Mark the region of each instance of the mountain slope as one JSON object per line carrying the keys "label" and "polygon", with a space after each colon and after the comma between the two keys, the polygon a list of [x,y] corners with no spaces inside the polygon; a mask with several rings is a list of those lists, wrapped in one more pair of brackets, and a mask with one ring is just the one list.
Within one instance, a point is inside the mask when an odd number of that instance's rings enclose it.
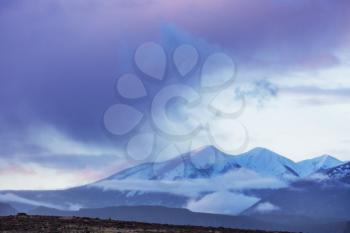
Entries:
{"label": "mountain slope", "polygon": [[292,178],[299,177],[298,168],[297,164],[290,160],[274,152],[264,148],[256,148],[239,155],[229,155],[224,153],[212,146],[210,146],[203,149],[185,154],[164,162],[158,163],[145,163],[122,171],[107,178],[106,180],[111,180],[115,179],[119,180],[128,179],[155,180],[177,180],[201,178],[209,178],[222,175],[228,172],[236,170],[240,168],[245,168],[263,176],[267,176],[281,178]]}
{"label": "mountain slope", "polygon": [[247,209],[244,213],[254,217],[258,213],[266,214],[267,213],[272,213],[276,215],[284,215],[305,216],[318,219],[327,218],[332,219],[350,219],[350,189],[345,185],[341,185],[337,182],[330,180],[325,182],[327,183],[312,181],[302,181],[294,182],[290,187],[277,190],[270,195],[262,199],[251,207]]}
{"label": "mountain slope", "polygon": [[128,179],[151,180],[177,180],[203,178],[209,178],[224,174],[231,171],[241,168],[230,155],[225,154],[213,147],[206,147],[200,150],[181,155],[173,159],[157,163],[145,163],[119,172],[107,178],[106,180],[111,180],[115,179],[120,180]]}
{"label": "mountain slope", "polygon": [[6,203],[0,203],[0,216],[12,215],[17,213],[17,211],[10,205]]}
{"label": "mountain slope", "polygon": [[296,164],[292,161],[276,153],[264,148],[256,148],[235,157],[235,161],[241,166],[248,169],[252,170],[262,175],[271,176],[281,178],[299,177],[298,171]]}
{"label": "mountain slope", "polygon": [[343,164],[327,170],[326,173],[329,177],[335,179],[345,182],[350,183],[350,162]]}
{"label": "mountain slope", "polygon": [[311,174],[321,170],[325,170],[342,164],[343,162],[331,156],[327,155],[322,156],[311,159],[301,161],[297,163],[297,168],[300,175],[300,176],[305,177]]}
{"label": "mountain slope", "polygon": [[145,163],[121,171],[105,179],[106,180],[126,180],[130,179],[143,180],[180,180],[202,178],[210,178],[223,175],[229,172],[234,171],[240,168],[245,168],[263,176],[274,177],[280,179],[299,178],[305,177],[319,171],[322,171],[342,164],[343,162],[331,156],[326,155],[306,160],[296,163],[289,159],[265,148],[256,148],[239,155],[229,155],[224,153],[212,146],[208,146],[201,149],[184,154],[170,160],[158,163]]}

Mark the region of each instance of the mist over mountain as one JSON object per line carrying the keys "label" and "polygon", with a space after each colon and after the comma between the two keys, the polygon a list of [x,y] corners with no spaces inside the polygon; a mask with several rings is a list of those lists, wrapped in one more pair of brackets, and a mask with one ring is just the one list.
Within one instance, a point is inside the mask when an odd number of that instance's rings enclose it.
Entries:
{"label": "mist over mountain", "polygon": [[[100,203],[105,205],[122,204],[159,204],[171,206],[184,206],[188,200],[199,200],[207,195],[215,193],[225,195],[230,192],[244,194],[245,190],[255,190],[257,194],[262,190],[269,192],[283,188],[287,188],[295,182],[305,180],[318,180],[321,184],[325,178],[325,168],[342,162],[334,159],[326,159],[317,157],[314,159],[296,163],[267,149],[257,148],[240,155],[228,155],[213,147],[207,147],[200,150],[190,152],[160,163],[145,163],[126,169],[99,181],[79,187],[54,191],[2,191],[0,195],[1,200],[16,202],[32,205],[39,205],[45,203],[52,206],[59,205],[63,208],[70,208],[74,205],[84,207],[98,207]],[[338,179],[341,175],[335,175],[329,169],[330,179]],[[205,167],[198,167],[198,160],[203,164],[207,163]],[[97,198],[91,205],[88,200],[98,197]],[[315,164],[318,166],[308,166],[304,164]],[[214,159],[207,161],[212,155]],[[55,198],[60,201],[55,204]],[[342,172],[339,167],[336,171]],[[259,195],[253,197],[259,199]],[[34,195],[39,192],[41,195]],[[101,192],[101,196],[96,194]],[[89,195],[82,195],[84,193]]]}

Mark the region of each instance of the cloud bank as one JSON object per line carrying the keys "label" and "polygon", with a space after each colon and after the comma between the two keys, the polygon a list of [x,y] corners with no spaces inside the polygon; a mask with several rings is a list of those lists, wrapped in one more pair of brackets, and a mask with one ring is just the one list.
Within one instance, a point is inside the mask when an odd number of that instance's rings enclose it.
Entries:
{"label": "cloud bank", "polygon": [[240,191],[251,189],[277,189],[289,185],[275,178],[269,177],[262,177],[251,171],[241,168],[239,170],[227,173],[221,176],[215,177],[209,179],[173,180],[175,181],[161,180],[148,180],[136,179],[114,180],[105,180],[89,185],[89,187],[97,187],[106,190],[134,191],[155,192],[163,192],[190,197],[199,197],[202,193],[219,192],[227,192],[231,190]]}
{"label": "cloud bank", "polygon": [[259,201],[259,198],[247,196],[242,194],[229,192],[218,192],[211,194],[207,195],[202,198],[198,200],[193,200],[188,203],[186,207],[190,210],[195,212],[199,212],[219,214],[231,214],[235,215],[240,213],[258,201]]}

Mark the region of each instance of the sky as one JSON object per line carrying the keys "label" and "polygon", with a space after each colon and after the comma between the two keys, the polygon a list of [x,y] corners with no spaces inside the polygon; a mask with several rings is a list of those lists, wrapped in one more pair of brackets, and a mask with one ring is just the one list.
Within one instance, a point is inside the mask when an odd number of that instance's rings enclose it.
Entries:
{"label": "sky", "polygon": [[[144,110],[146,116],[160,117],[159,111],[154,114],[146,103],[152,102],[163,89],[177,80],[192,89],[181,89],[180,94],[195,99],[197,94],[207,95],[189,76],[212,82],[223,82],[225,77],[234,71],[234,79],[218,104],[225,107],[235,100],[230,94],[244,96],[244,109],[233,120],[212,121],[210,142],[223,149],[234,147],[235,152],[244,151],[257,147],[266,147],[295,161],[306,159],[325,154],[329,154],[342,160],[350,160],[350,52],[350,2],[345,0],[293,1],[289,0],[243,1],[217,0],[168,1],[152,0],[100,0],[39,0],[32,2],[21,0],[2,0],[0,4],[0,189],[41,189],[70,187],[95,181],[141,161],[126,155],[124,144],[131,145],[125,149],[137,154],[138,145],[142,145],[142,151],[147,149],[148,137],[135,137],[139,132],[148,134],[162,131],[142,127],[124,136],[116,136],[114,121],[129,123],[130,118],[118,113],[108,119],[110,107],[120,103]],[[146,79],[143,83],[148,96],[140,101],[126,101],[118,87],[118,79],[129,72]],[[186,58],[191,57],[194,69],[183,79],[176,72],[184,57],[175,58],[175,49],[183,44],[189,45],[196,49],[198,57],[188,48],[183,50]],[[190,113],[195,122],[207,117],[207,111],[200,108],[191,111],[182,109],[180,105],[171,107],[170,116],[180,119],[184,113]],[[156,76],[161,73],[170,78],[159,82],[150,79],[152,73],[147,73],[147,48],[157,48],[152,57],[156,62]],[[137,93],[135,83],[125,83],[124,94]],[[206,139],[200,135],[198,142],[191,137],[193,144],[190,148],[206,144]],[[212,53],[222,55],[214,59],[216,63],[205,65]],[[221,87],[210,92],[209,99],[219,94],[226,88]],[[170,129],[160,118],[156,118],[162,129]],[[207,107],[206,96],[201,107]],[[187,146],[181,146],[180,151],[186,150]],[[155,45],[163,46],[160,51]],[[232,58],[232,65],[226,57]],[[191,127],[194,123],[185,122]]]}

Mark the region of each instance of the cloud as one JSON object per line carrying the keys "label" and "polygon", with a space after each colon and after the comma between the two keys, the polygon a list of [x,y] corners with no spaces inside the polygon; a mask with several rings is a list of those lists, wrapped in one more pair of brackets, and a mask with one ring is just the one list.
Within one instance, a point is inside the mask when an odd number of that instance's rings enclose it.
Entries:
{"label": "cloud", "polygon": [[[24,1],[12,1],[2,6],[0,32],[2,36],[0,46],[2,52],[0,56],[1,77],[7,82],[2,82],[0,94],[0,105],[3,113],[1,117],[2,125],[11,125],[9,130],[20,129],[43,122],[53,125],[82,140],[103,141],[105,135],[100,126],[101,116],[107,107],[116,101],[113,88],[115,78],[133,64],[125,65],[125,60],[130,60],[133,51],[138,44],[152,40],[165,43],[171,50],[176,41],[184,38],[182,30],[198,37],[190,42],[200,43],[207,41],[214,46],[232,52],[238,62],[239,68],[255,66],[265,67],[266,63],[275,66],[293,65],[305,60],[309,57],[317,57],[320,50],[330,52],[341,44],[338,39],[348,32],[349,3],[345,1],[334,2],[330,1],[314,2],[282,3],[272,0],[262,3],[256,0],[251,2],[222,0],[218,4],[209,1],[179,2],[149,1],[145,2],[107,1],[69,1],[65,0],[50,2],[40,0],[30,4]],[[176,25],[177,30],[163,30],[166,24]]]}
{"label": "cloud", "polygon": [[350,98],[350,88],[344,87],[346,88],[340,88],[342,87],[330,89],[331,88],[324,88],[312,86],[297,86],[295,87],[285,88],[284,91],[287,92],[292,92],[298,94],[303,94],[313,96],[336,96],[342,98]]}
{"label": "cloud", "polygon": [[328,180],[331,178],[325,174],[321,173],[314,173],[304,178],[305,180],[318,181],[323,181]]}
{"label": "cloud", "polygon": [[57,154],[63,156],[67,155],[92,156],[98,156],[109,155],[120,156],[120,150],[119,150],[111,145],[98,145],[91,143],[84,142],[74,138],[62,132],[51,126],[42,126],[39,128],[35,127],[35,128],[30,129],[26,138],[27,143],[41,149],[45,154]]}
{"label": "cloud", "polygon": [[[180,42],[195,44],[205,55],[216,50],[229,52],[237,61],[239,75],[252,71],[254,81],[261,71],[276,74],[276,79],[292,70],[312,71],[327,67],[334,67],[343,62],[334,52],[348,47],[349,25],[349,1],[341,0],[336,2],[328,0],[299,2],[269,0],[262,2],[257,0],[247,1],[242,0],[196,1],[116,1],[70,0],[50,1],[40,0],[32,2],[14,0],[2,2],[0,9],[0,75],[1,79],[0,92],[0,143],[1,157],[41,163],[45,166],[67,168],[64,172],[70,172],[70,168],[94,167],[99,169],[113,158],[108,154],[121,142],[114,138],[112,140],[101,125],[101,121],[104,111],[113,104],[120,101],[119,96],[115,94],[114,82],[119,75],[135,67],[131,62],[135,48],[146,41],[156,41],[165,45],[167,52],[172,53],[175,46]],[[332,73],[328,74],[329,78],[321,90],[326,99],[320,98],[321,92],[316,90],[303,90],[309,93],[305,105],[319,105],[338,102],[347,99],[348,87],[330,91],[327,87],[348,79],[343,77],[344,70],[335,69],[336,75]],[[281,93],[280,89],[276,89],[271,85],[277,83],[272,80],[253,84],[248,90],[256,99],[263,102]],[[43,132],[41,139],[33,142],[29,130],[40,131],[43,125],[60,130],[58,135],[51,131]],[[313,86],[309,79],[313,74],[308,73],[300,79],[293,77],[287,80],[301,80],[301,86]],[[243,82],[252,80],[243,75]],[[303,92],[294,87],[293,93]],[[269,126],[268,120],[262,123]],[[328,97],[337,96],[334,100]],[[285,144],[279,148],[287,148]],[[89,158],[92,154],[97,158]],[[321,144],[318,140],[315,144]]]}
{"label": "cloud", "polygon": [[250,83],[243,84],[242,86],[236,89],[236,93],[238,96],[242,96],[256,101],[258,105],[259,106],[263,106],[264,103],[272,98],[276,98],[279,91],[279,88],[273,83],[265,79],[260,79],[262,80],[257,80]]}
{"label": "cloud", "polygon": [[106,180],[89,185],[91,187],[97,187],[106,190],[112,190],[131,191],[133,190],[151,192],[163,192],[190,197],[199,197],[202,193],[219,192],[226,192],[232,190],[240,191],[250,189],[264,189],[262,188],[276,189],[288,186],[287,184],[275,178],[266,177],[262,177],[251,171],[241,168],[236,171],[230,172],[223,175],[208,179],[174,180],[144,180],[140,179],[112,180]]}
{"label": "cloud", "polygon": [[275,211],[280,209],[279,207],[272,204],[268,202],[264,202],[259,204],[255,207],[254,211],[255,210],[256,212],[265,213]]}
{"label": "cloud", "polygon": [[350,90],[350,70],[348,65],[350,57],[347,55],[345,56],[339,55],[341,63],[331,67],[325,67],[321,69],[315,69],[300,71],[295,70],[287,73],[282,76],[276,74],[271,77],[274,82],[279,86],[280,96],[287,96],[304,105],[313,106],[317,106],[341,104],[349,104]]}
{"label": "cloud", "polygon": [[229,192],[214,192],[216,193],[209,194],[198,200],[193,200],[188,203],[186,207],[187,208],[192,211],[199,212],[211,213],[222,214],[238,214],[251,206],[256,203],[259,199],[255,197],[247,196],[242,194]]}
{"label": "cloud", "polygon": [[4,194],[0,194],[0,201],[5,202],[15,202],[32,205],[37,206],[45,206],[47,207],[61,209],[61,206],[51,204],[43,202],[37,201],[32,200],[18,196],[12,193],[6,193]]}
{"label": "cloud", "polygon": [[131,165],[124,161],[114,159],[104,160],[103,162],[97,161],[102,158],[94,156],[95,160],[80,158],[80,161],[73,157],[65,156],[53,156],[49,157],[38,157],[37,160],[31,159],[26,160],[10,159],[0,159],[0,189],[5,190],[47,190],[68,188],[91,183],[106,177],[126,168],[126,167]]}
{"label": "cloud", "polygon": [[15,194],[9,192],[7,193],[0,194],[0,201],[3,202],[13,202],[31,205],[36,206],[45,206],[45,207],[57,209],[62,210],[79,210],[82,206],[78,204],[68,203],[61,203],[61,205],[58,205],[45,202],[37,201],[26,198],[21,197]]}
{"label": "cloud", "polygon": [[[78,140],[53,127],[44,126],[46,127],[32,128],[24,134],[4,136],[0,134],[0,146],[1,166],[0,177],[1,183],[0,188],[5,189],[53,189],[70,187],[93,182],[115,173],[129,166],[134,165],[124,155],[123,151],[119,150],[116,146],[96,143],[90,143]],[[52,181],[58,174],[60,178],[56,183]]]}

